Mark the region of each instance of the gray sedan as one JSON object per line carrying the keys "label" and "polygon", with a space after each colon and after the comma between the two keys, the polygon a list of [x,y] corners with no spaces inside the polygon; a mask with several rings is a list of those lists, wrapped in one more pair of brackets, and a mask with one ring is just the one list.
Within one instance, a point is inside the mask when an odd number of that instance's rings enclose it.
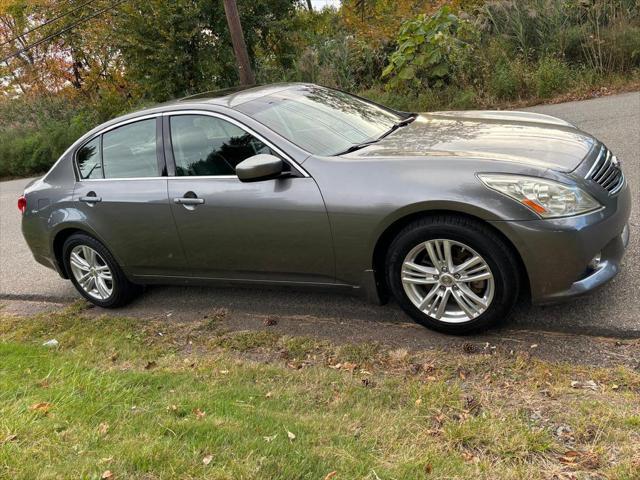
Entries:
{"label": "gray sedan", "polygon": [[415,113],[399,112],[343,92],[310,84],[280,84],[197,95],[120,117],[91,130],[71,146],[44,177],[29,185],[17,203],[23,214],[22,230],[36,260],[71,280],[82,296],[101,307],[116,307],[131,299],[144,284],[224,283],[300,285],[362,290],[370,300],[383,304],[391,295],[415,321],[442,332],[461,334],[484,329],[506,318],[519,298],[546,304],[589,292],[615,276],[629,239],[630,193],[617,157],[594,137],[557,118],[531,113],[486,111]]}

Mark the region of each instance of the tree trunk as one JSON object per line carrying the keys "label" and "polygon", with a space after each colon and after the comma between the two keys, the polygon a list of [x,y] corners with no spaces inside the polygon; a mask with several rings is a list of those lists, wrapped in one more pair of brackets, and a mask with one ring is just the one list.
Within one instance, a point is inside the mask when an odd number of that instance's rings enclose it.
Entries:
{"label": "tree trunk", "polygon": [[236,0],[224,0],[224,6],[234,51],[239,71],[240,83],[243,85],[251,85],[255,83],[255,78],[250,63],[243,32],[237,8]]}
{"label": "tree trunk", "polygon": [[312,2],[311,0],[307,0],[307,4],[308,8],[309,11],[313,11]]}

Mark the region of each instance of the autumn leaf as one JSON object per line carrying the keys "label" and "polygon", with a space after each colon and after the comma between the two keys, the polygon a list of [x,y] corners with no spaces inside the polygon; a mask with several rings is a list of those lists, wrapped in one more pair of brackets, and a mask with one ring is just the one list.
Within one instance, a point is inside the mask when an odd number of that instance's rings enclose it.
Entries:
{"label": "autumn leaf", "polygon": [[287,435],[290,441],[292,441],[296,439],[296,435],[293,433],[287,430]]}
{"label": "autumn leaf", "polygon": [[342,364],[342,368],[345,370],[350,372],[353,373],[357,367],[357,364],[348,362],[346,362]]}
{"label": "autumn leaf", "polygon": [[207,455],[202,459],[202,463],[205,465],[209,465],[213,459],[213,455]]}
{"label": "autumn leaf", "polygon": [[264,436],[263,439],[267,442],[272,442],[277,436],[277,434],[275,434],[271,436]]}
{"label": "autumn leaf", "polygon": [[329,472],[324,478],[323,480],[330,480],[334,478],[337,474],[337,471],[334,470],[334,471]]}
{"label": "autumn leaf", "polygon": [[194,409],[193,412],[197,419],[201,419],[205,417],[206,416],[206,412],[203,411],[198,408]]}
{"label": "autumn leaf", "polygon": [[38,411],[46,414],[53,406],[51,403],[47,402],[40,402],[34,404],[29,407],[30,410],[34,411]]}
{"label": "autumn leaf", "polygon": [[565,452],[559,459],[562,463],[571,464],[578,462],[580,458],[583,455],[579,452],[574,450],[572,450]]}
{"label": "autumn leaf", "polygon": [[154,361],[150,361],[146,364],[145,368],[146,370],[150,370],[156,367],[157,365],[158,364]]}
{"label": "autumn leaf", "polygon": [[103,422],[99,424],[98,429],[98,433],[102,435],[106,435],[108,432],[109,428],[109,424],[105,422]]}
{"label": "autumn leaf", "polygon": [[11,434],[6,437],[0,442],[0,445],[14,441],[17,439],[17,435],[15,434]]}
{"label": "autumn leaf", "polygon": [[115,478],[113,474],[110,470],[107,470],[103,472],[100,478],[102,479],[100,480],[112,480]]}

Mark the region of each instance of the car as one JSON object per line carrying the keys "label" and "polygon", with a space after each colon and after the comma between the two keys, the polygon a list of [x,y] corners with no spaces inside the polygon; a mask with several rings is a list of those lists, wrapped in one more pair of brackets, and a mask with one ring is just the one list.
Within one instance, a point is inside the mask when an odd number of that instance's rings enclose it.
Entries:
{"label": "car", "polygon": [[70,280],[81,295],[99,307],[119,307],[134,297],[145,284],[267,284],[356,290],[380,305],[392,298],[416,321],[441,333],[464,334],[480,331],[507,319],[518,301],[546,304],[573,298],[599,287],[615,276],[629,241],[630,192],[618,159],[602,142],[563,120],[531,112],[473,111],[422,113],[400,112],[338,90],[312,84],[287,83],[203,93],[126,115],[98,126],[77,140],[42,178],[28,185],[19,201],[23,234],[36,260]]}

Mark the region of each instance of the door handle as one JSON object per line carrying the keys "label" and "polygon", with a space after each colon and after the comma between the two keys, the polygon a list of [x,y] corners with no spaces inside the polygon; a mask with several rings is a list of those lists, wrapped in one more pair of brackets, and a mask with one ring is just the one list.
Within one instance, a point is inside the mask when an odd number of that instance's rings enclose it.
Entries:
{"label": "door handle", "polygon": [[179,197],[173,199],[174,203],[184,205],[197,205],[204,204],[205,200],[201,198]]}
{"label": "door handle", "polygon": [[102,198],[97,196],[83,196],[79,198],[80,201],[88,203],[94,203],[101,202],[102,200]]}

